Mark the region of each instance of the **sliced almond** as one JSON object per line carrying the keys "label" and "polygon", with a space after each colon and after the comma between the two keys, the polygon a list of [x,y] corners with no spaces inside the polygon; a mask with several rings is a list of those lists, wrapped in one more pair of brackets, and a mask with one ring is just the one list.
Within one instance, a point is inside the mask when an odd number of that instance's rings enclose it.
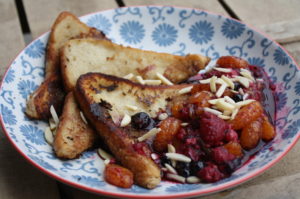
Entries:
{"label": "sliced almond", "polygon": [[226,68],[214,67],[213,69],[221,72],[228,73],[232,72],[232,69],[230,68]]}
{"label": "sliced almond", "polygon": [[110,160],[109,159],[105,159],[104,161],[104,165],[108,165],[110,162]]}
{"label": "sliced almond", "polygon": [[160,115],[159,113],[158,119],[162,121],[163,120],[167,119],[168,118],[168,114],[166,113],[161,113]]}
{"label": "sliced almond", "polygon": [[168,179],[176,180],[177,181],[183,183],[185,183],[185,177],[184,177],[174,174],[169,173],[166,175]]}
{"label": "sliced almond", "polygon": [[223,75],[222,75],[221,79],[222,78],[227,84],[231,89],[234,89],[235,85],[234,87],[234,82],[229,78]]}
{"label": "sliced almond", "polygon": [[222,115],[218,115],[218,117],[224,120],[228,120],[232,118],[230,116]]}
{"label": "sliced almond", "polygon": [[216,82],[217,78],[218,77],[214,76],[210,79],[210,88],[211,92],[215,93],[216,91]]}
{"label": "sliced almond", "polygon": [[170,165],[166,163],[164,165],[169,172],[175,174],[177,174],[177,171]]}
{"label": "sliced almond", "polygon": [[190,176],[186,178],[187,183],[193,184],[198,183],[201,181],[200,178],[199,178],[195,176]]}
{"label": "sliced almond", "polygon": [[230,119],[233,120],[236,116],[239,110],[239,109],[237,106],[233,111]]}
{"label": "sliced almond", "polygon": [[216,99],[208,100],[209,103],[214,105],[220,100],[224,98],[220,98]]}
{"label": "sliced almond", "polygon": [[131,121],[131,117],[129,115],[125,114],[121,122],[120,127],[124,127],[128,125],[128,123],[129,125]]}
{"label": "sliced almond", "polygon": [[168,146],[168,152],[171,153],[175,153],[176,151],[175,147],[171,144],[166,145]]}
{"label": "sliced almond", "polygon": [[236,107],[241,107],[249,104],[255,101],[256,100],[250,99],[242,101],[236,103]]}
{"label": "sliced almond", "polygon": [[137,82],[143,85],[145,84],[145,83],[142,77],[140,76],[136,76],[136,78]]}
{"label": "sliced almond", "polygon": [[199,83],[203,84],[207,84],[210,83],[211,79],[212,78],[207,78],[209,79],[205,79],[199,80]]}
{"label": "sliced almond", "polygon": [[57,126],[53,118],[50,118],[49,121],[49,126],[52,132],[53,131],[55,130]]}
{"label": "sliced almond", "polygon": [[128,74],[122,78],[127,79],[131,80],[134,76],[132,73],[131,73]]}
{"label": "sliced almond", "polygon": [[166,154],[167,158],[177,161],[186,162],[188,163],[191,162],[191,159],[188,157],[182,154],[176,153],[166,153],[165,156]]}
{"label": "sliced almond", "polygon": [[235,101],[231,98],[229,96],[225,96],[224,99],[229,103],[234,105],[235,103]]}
{"label": "sliced almond", "polygon": [[246,88],[248,88],[250,84],[250,80],[247,78],[241,76],[237,76],[234,78]]}
{"label": "sliced almond", "polygon": [[163,82],[160,80],[143,80],[144,84],[149,85],[159,85]]}
{"label": "sliced almond", "polygon": [[137,139],[140,143],[141,142],[154,136],[159,132],[160,132],[161,129],[159,128],[154,128],[152,129],[142,136]]}
{"label": "sliced almond", "polygon": [[191,92],[192,88],[194,87],[192,86],[188,86],[190,87],[186,87],[178,91],[179,94],[185,94]]}
{"label": "sliced almond", "polygon": [[250,71],[246,69],[241,69],[240,74],[245,77],[251,80],[251,81],[255,81],[255,79],[252,75]]}
{"label": "sliced almond", "polygon": [[217,111],[217,110],[206,107],[204,107],[204,111],[206,111],[216,115],[221,115],[222,113],[223,112]]}
{"label": "sliced almond", "polygon": [[105,160],[109,160],[113,158],[114,157],[102,149],[100,148],[98,148],[97,151],[100,157]]}
{"label": "sliced almond", "polygon": [[189,125],[189,123],[181,123],[181,126],[184,127]]}
{"label": "sliced almond", "polygon": [[45,139],[48,144],[53,145],[54,139],[54,137],[51,130],[50,131],[50,127],[46,127],[45,132],[44,130],[44,135]]}
{"label": "sliced almond", "polygon": [[232,110],[236,107],[235,106],[231,104],[224,101],[224,100],[220,100],[216,103],[216,107],[217,106],[219,110],[221,110],[226,111],[224,110],[234,111]]}
{"label": "sliced almond", "polygon": [[227,84],[222,84],[220,88],[218,90],[216,94],[217,97],[221,97],[225,91],[227,87]]}
{"label": "sliced almond", "polygon": [[55,109],[53,105],[51,105],[50,110],[51,115],[53,119],[57,126],[59,123],[59,118]]}
{"label": "sliced almond", "polygon": [[173,85],[173,83],[161,74],[157,72],[156,75],[164,84],[169,85]]}
{"label": "sliced almond", "polygon": [[89,124],[88,123],[85,117],[82,112],[83,111],[80,111],[80,115],[82,120],[83,120],[85,124]]}
{"label": "sliced almond", "polygon": [[133,111],[137,111],[138,109],[138,107],[133,105],[125,105],[126,108]]}

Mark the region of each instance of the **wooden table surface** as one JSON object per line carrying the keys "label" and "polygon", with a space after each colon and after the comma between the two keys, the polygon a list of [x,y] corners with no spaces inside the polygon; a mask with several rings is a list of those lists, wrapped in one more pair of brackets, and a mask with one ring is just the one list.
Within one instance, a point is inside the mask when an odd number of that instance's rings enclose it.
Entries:
{"label": "wooden table surface", "polygon": [[[123,6],[150,4],[165,5],[172,5],[198,8],[233,17],[253,26],[268,34],[273,38],[279,42],[288,50],[298,63],[300,63],[300,0],[250,0],[246,1],[236,0],[90,0],[86,1],[76,0],[38,0],[0,0],[0,30],[1,34],[0,41],[0,79],[1,79],[8,65],[21,49],[33,39],[42,33],[48,30],[56,17],[60,12],[65,10],[70,11],[78,16],[96,11]],[[38,199],[42,198],[57,199],[85,199],[108,198],[89,193],[64,185],[45,175],[30,165],[16,152],[0,130],[0,199]],[[230,198],[246,199],[250,198],[275,199],[293,199],[300,198],[300,143],[298,143],[280,162],[260,176],[244,184],[230,190],[208,196],[201,198],[211,199]]]}

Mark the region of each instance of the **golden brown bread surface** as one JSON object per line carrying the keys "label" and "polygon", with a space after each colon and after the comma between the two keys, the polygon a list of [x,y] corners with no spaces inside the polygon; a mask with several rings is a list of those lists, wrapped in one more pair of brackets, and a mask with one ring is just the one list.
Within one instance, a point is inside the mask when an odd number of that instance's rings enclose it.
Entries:
{"label": "golden brown bread surface", "polygon": [[[62,45],[67,41],[73,38],[83,38],[92,37],[98,39],[106,39],[105,35],[100,31],[89,27],[80,21],[77,17],[72,14],[68,12],[62,12],[57,18],[52,27],[47,46],[45,63],[46,67],[45,72],[45,79],[41,86],[36,90],[34,92],[27,101],[26,112],[29,118],[36,119],[48,119],[50,115],[50,106],[54,103],[57,112],[61,112],[61,110],[64,98],[60,97],[64,95],[63,89],[63,85],[61,83],[57,84],[57,82],[60,82],[61,77],[60,70],[60,66],[59,51]],[[50,96],[60,96],[55,99]],[[54,90],[53,85],[57,86]]]}
{"label": "golden brown bread surface", "polygon": [[162,74],[172,82],[175,83],[179,83],[186,80],[190,77],[196,74],[207,65],[210,60],[208,57],[194,54],[183,56],[174,55],[165,53],[159,53],[151,51],[147,51],[115,44],[106,40],[97,40],[90,38],[86,39],[76,39],[68,41],[62,48],[61,53],[61,70],[63,77],[63,79],[66,90],[72,90],[76,83],[76,82],[80,75],[90,72],[99,72],[122,77],[130,73],[141,76],[145,79],[157,79],[156,74],[158,72]]}
{"label": "golden brown bread surface", "polygon": [[[101,74],[102,73],[88,73],[80,77],[76,85],[75,94],[77,100],[86,117],[94,127],[114,155],[122,164],[133,172],[135,183],[146,188],[153,188],[157,186],[161,179],[160,174],[160,170],[157,165],[153,162],[151,158],[140,154],[134,149],[134,144],[138,142],[132,134],[130,126],[124,128],[118,127],[119,120],[127,111],[125,107],[128,104],[137,106],[139,108],[138,112],[146,112],[153,116],[161,108],[165,109],[170,97],[179,95],[178,90],[189,85],[161,86],[149,86],[137,84],[130,81],[113,76]],[[112,117],[116,117],[115,123],[112,118]],[[129,112],[130,116],[135,112]]]}
{"label": "golden brown bread surface", "polygon": [[45,80],[40,86],[34,93],[30,95],[29,99],[27,101],[26,111],[25,112],[27,116],[33,119],[41,119],[46,120],[51,116],[50,112],[50,108],[52,104],[59,115],[60,114],[63,104],[64,97],[65,95],[63,90],[61,86],[62,85],[61,78],[55,74],[51,74],[53,75],[48,76]]}
{"label": "golden brown bread surface", "polygon": [[61,47],[67,41],[73,38],[84,38],[91,37],[95,38],[102,39],[106,38],[102,32],[88,26],[82,22],[74,15],[68,12],[62,12],[56,19],[52,27],[47,46],[46,57],[46,69],[45,74],[46,77],[55,72],[57,73],[60,69],[59,64],[59,51]]}
{"label": "golden brown bread surface", "polygon": [[87,124],[83,120],[80,114],[80,111],[75,100],[74,96],[72,92],[71,92],[66,96],[62,115],[61,115],[59,124],[57,128],[55,137],[53,145],[55,152],[58,158],[72,159],[77,157],[83,152],[92,146],[94,142],[95,138],[95,133],[93,129]]}

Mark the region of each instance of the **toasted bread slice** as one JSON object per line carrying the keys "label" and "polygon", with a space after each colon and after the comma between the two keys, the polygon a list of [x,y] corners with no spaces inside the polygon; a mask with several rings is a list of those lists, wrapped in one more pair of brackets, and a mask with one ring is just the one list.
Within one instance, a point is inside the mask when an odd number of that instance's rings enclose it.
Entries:
{"label": "toasted bread slice", "polygon": [[[41,86],[31,95],[27,102],[26,113],[30,118],[35,119],[42,119],[47,120],[50,115],[50,106],[55,103],[57,112],[61,112],[61,110],[64,98],[62,97],[64,93],[63,90],[63,84],[56,82],[60,82],[61,75],[60,72],[60,66],[59,51],[61,47],[68,40],[75,38],[83,38],[92,37],[98,39],[107,39],[103,33],[99,31],[94,28],[89,27],[80,21],[77,17],[72,14],[68,12],[62,12],[57,18],[55,22],[52,27],[47,46],[46,57],[45,66],[46,64],[45,75],[45,79]],[[54,96],[61,96],[57,98]],[[53,85],[56,85],[55,89]]]}
{"label": "toasted bread slice", "polygon": [[83,116],[80,115],[80,111],[75,100],[74,96],[71,91],[66,97],[65,101],[62,115],[61,115],[59,124],[57,128],[55,137],[53,145],[56,155],[61,158],[72,159],[77,157],[83,152],[92,146],[94,142],[95,136],[96,135],[94,131],[84,120]]}
{"label": "toasted bread slice", "polygon": [[183,56],[174,55],[165,53],[159,53],[151,51],[147,51],[118,45],[106,40],[84,39],[75,39],[67,42],[61,50],[61,70],[63,77],[63,79],[66,90],[72,90],[76,83],[76,82],[80,75],[90,72],[99,72],[122,77],[130,73],[141,76],[145,79],[157,79],[156,74],[157,72],[162,74],[172,82],[177,83],[181,82],[196,74],[207,65],[210,60],[208,57],[194,54]]}
{"label": "toasted bread slice", "polygon": [[35,92],[31,95],[30,96],[27,102],[27,104],[25,112],[27,116],[33,119],[41,119],[46,120],[51,116],[50,112],[50,108],[52,104],[59,115],[61,112],[62,107],[65,94],[63,90],[61,85],[62,85],[61,79],[58,75],[54,74],[52,74],[47,78]]}
{"label": "toasted bread slice", "polygon": [[106,38],[102,32],[88,26],[80,21],[77,17],[72,14],[68,12],[62,12],[57,18],[52,26],[51,31],[48,42],[46,54],[46,70],[45,75],[47,78],[50,74],[59,72],[60,69],[59,64],[59,51],[65,42],[73,38],[82,38],[91,37],[95,38],[102,39]]}
{"label": "toasted bread slice", "polygon": [[153,188],[157,186],[161,179],[160,174],[160,170],[150,157],[143,155],[136,151],[134,146],[137,142],[136,132],[133,132],[131,125],[124,127],[119,126],[120,121],[126,112],[131,115],[135,113],[125,108],[125,105],[134,105],[138,107],[137,112],[146,112],[154,117],[160,109],[165,109],[170,99],[174,96],[179,96],[178,90],[190,85],[160,86],[148,86],[135,83],[125,79],[99,73],[88,73],[80,77],[76,85],[75,94],[77,101],[86,117],[94,127],[114,155],[122,164],[133,172],[135,183],[146,188]]}

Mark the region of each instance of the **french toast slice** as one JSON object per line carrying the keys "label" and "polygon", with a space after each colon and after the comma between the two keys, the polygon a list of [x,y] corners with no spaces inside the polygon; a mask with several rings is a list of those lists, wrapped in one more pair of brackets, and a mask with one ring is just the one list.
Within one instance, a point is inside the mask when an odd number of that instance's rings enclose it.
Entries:
{"label": "french toast slice", "polygon": [[104,40],[97,40],[90,38],[86,39],[76,39],[68,41],[62,48],[61,53],[61,69],[63,80],[66,90],[71,91],[74,87],[80,75],[90,72],[98,72],[123,77],[130,73],[141,76],[145,79],[157,79],[156,74],[157,72],[163,75],[172,82],[176,84],[184,81],[196,74],[207,65],[211,58],[196,54],[190,54],[185,56],[181,56],[164,53],[160,53],[133,48],[115,44],[110,41]]}
{"label": "french toast slice", "polygon": [[[150,157],[137,151],[135,147],[138,142],[137,138],[145,133],[134,129],[130,124],[125,127],[120,127],[120,122],[125,113],[131,115],[137,112],[146,112],[152,117],[156,117],[156,115],[161,109],[165,109],[171,98],[179,95],[178,90],[191,85],[157,86],[141,85],[128,80],[100,73],[89,73],[81,76],[78,80],[74,90],[76,99],[89,122],[93,126],[115,157],[124,166],[133,172],[135,183],[149,189],[155,188],[160,182],[161,178],[159,168]],[[129,110],[124,107],[127,105],[133,105],[139,108],[135,111]]]}
{"label": "french toast slice", "polygon": [[67,159],[72,159],[77,157],[83,152],[93,146],[96,134],[92,128],[90,127],[81,114],[79,108],[76,103],[75,98],[72,92],[70,92],[66,96],[62,114],[60,120],[58,127],[57,127],[53,145],[54,150],[57,156],[57,157]]}
{"label": "french toast slice", "polygon": [[26,115],[33,119],[41,119],[45,120],[49,119],[51,115],[50,110],[51,105],[53,105],[58,114],[60,114],[62,109],[64,97],[65,97],[65,94],[62,88],[62,82],[60,76],[59,76],[55,74],[51,74],[37,89],[33,94],[32,93],[27,101],[26,111],[25,109],[25,111]]}
{"label": "french toast slice", "polygon": [[[78,38],[85,38],[92,37],[96,39],[107,39],[102,32],[88,26],[80,21],[77,17],[72,14],[68,12],[62,12],[57,18],[52,26],[51,31],[48,42],[46,51],[45,68],[45,79],[41,86],[36,90],[31,95],[27,101],[26,112],[27,116],[33,119],[48,119],[50,115],[50,106],[54,103],[58,106],[55,107],[58,112],[62,111],[61,110],[64,98],[62,97],[56,98],[54,102],[52,96],[63,96],[63,84],[57,84],[57,81],[61,78],[59,52],[62,45],[67,41],[71,39]],[[51,89],[52,85],[56,85],[57,89]],[[55,78],[52,76],[57,76]]]}

